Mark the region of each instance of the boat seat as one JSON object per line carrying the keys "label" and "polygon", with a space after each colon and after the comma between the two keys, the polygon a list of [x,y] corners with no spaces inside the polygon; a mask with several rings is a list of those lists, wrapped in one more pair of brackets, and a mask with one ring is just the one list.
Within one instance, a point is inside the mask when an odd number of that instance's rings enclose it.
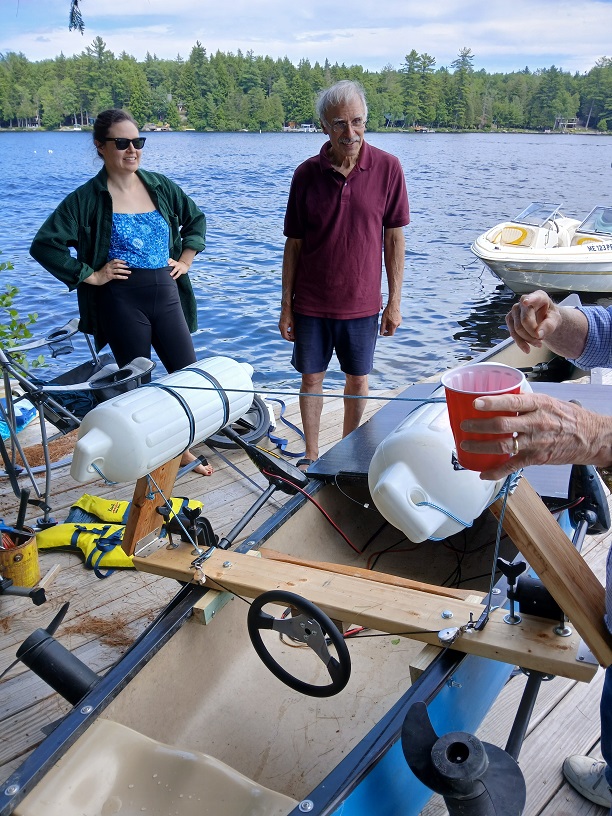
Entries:
{"label": "boat seat", "polygon": [[581,246],[590,243],[602,243],[602,240],[598,237],[586,235],[575,235],[571,243],[572,246]]}
{"label": "boat seat", "polygon": [[159,742],[118,723],[100,718],[96,720],[13,812],[16,816],[98,816],[116,814],[131,816],[170,814],[181,816],[285,816],[298,805],[295,800],[259,785],[222,762],[202,753],[181,750]]}
{"label": "boat seat", "polygon": [[565,248],[570,246],[571,242],[569,234],[566,228],[560,227],[558,232],[557,239],[557,247]]}
{"label": "boat seat", "polygon": [[507,224],[492,238],[492,243],[504,245],[511,245],[516,246],[525,244],[529,245],[533,238],[532,231],[521,225],[511,224]]}

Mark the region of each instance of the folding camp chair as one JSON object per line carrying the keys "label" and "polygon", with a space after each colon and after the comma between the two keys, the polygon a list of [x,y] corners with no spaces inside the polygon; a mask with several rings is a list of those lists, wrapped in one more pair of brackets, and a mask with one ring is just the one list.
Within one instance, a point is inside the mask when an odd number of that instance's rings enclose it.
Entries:
{"label": "folding camp chair", "polygon": [[[43,517],[36,522],[40,528],[56,523],[50,516],[51,508],[49,504],[52,465],[50,458],[48,443],[57,436],[77,429],[86,413],[98,403],[136,387],[149,378],[156,364],[147,358],[137,358],[122,368],[117,365],[110,354],[98,355],[89,336],[78,332],[78,319],[74,318],[61,328],[42,338],[23,344],[0,349],[0,360],[4,389],[4,398],[0,403],[0,418],[8,430],[9,447],[0,438],[0,454],[4,467],[0,477],[8,478],[16,496],[21,497],[23,489],[18,478],[26,477],[36,496],[28,501],[43,510]],[[32,374],[25,361],[28,352],[48,350],[53,358],[70,353],[74,350],[73,339],[77,335],[86,341],[92,359],[47,382]],[[30,466],[19,439],[20,419],[25,405],[37,412],[40,425],[40,439],[45,464],[38,469]],[[58,433],[48,437],[46,421],[57,428]],[[40,470],[44,475],[44,483],[41,487],[35,477]]]}

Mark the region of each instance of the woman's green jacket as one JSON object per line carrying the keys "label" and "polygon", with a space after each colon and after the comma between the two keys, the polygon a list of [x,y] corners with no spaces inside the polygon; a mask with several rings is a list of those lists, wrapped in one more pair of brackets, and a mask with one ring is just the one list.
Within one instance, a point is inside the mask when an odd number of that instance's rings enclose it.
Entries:
{"label": "woman's green jacket", "polygon": [[[72,290],[76,288],[80,317],[79,330],[94,336],[96,349],[100,350],[107,343],[98,320],[96,302],[96,286],[83,283],[93,272],[103,267],[108,260],[112,223],[112,200],[108,190],[106,169],[102,168],[98,174],[66,197],[40,228],[31,245],[30,253],[38,263]],[[201,252],[205,247],[206,218],[196,204],[178,185],[162,174],[140,170],[136,173],[145,185],[155,206],[169,226],[169,257],[177,261],[185,248]],[[190,332],[197,328],[197,311],[196,302],[189,276],[185,274],[180,276],[177,281],[181,303]]]}

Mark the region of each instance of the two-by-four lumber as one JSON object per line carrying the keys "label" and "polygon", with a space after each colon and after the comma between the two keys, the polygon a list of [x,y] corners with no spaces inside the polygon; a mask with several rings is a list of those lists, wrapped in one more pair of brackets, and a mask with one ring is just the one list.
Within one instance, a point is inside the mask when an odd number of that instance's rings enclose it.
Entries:
{"label": "two-by-four lumber", "polygon": [[[470,621],[470,612],[476,622],[484,608],[480,604],[335,573],[332,564],[325,570],[215,549],[202,566],[203,573],[196,575],[192,566],[192,546],[182,542],[176,550],[159,549],[147,557],[134,557],[136,569],[162,575],[184,582],[203,580],[208,587],[252,598],[270,590],[283,589],[306,598],[326,612],[332,619],[439,645],[438,631],[450,625],[461,626]],[[532,670],[589,681],[597,669],[596,665],[576,660],[581,639],[576,635],[564,638],[554,633],[554,622],[524,615],[521,624],[510,626],[502,621],[506,610],[495,609],[483,630],[463,634],[454,641],[452,649],[493,659]],[[221,625],[221,614],[215,618],[215,625]]]}
{"label": "two-by-four lumber", "polygon": [[368,580],[417,590],[432,593],[442,597],[448,597],[460,600],[474,600],[475,595],[474,591],[434,585],[415,580],[354,566],[340,564],[299,559],[269,548],[260,548],[261,556],[268,559],[310,567],[316,569],[322,569],[358,578],[363,578]]}
{"label": "two-by-four lumber", "polygon": [[[599,663],[605,667],[612,665],[612,638],[604,623],[605,605],[605,591],[597,577],[563,531],[541,499],[526,479],[522,477],[517,487],[507,500],[503,522],[503,527],[517,548],[525,558],[579,633]],[[500,498],[490,509],[499,520],[503,502]]]}
{"label": "two-by-four lumber", "polygon": [[127,555],[133,555],[138,543],[147,536],[162,529],[163,519],[157,512],[157,508],[164,504],[163,496],[170,496],[174,485],[182,456],[178,456],[154,470],[151,474],[140,478],[136,484],[124,535],[122,546]]}

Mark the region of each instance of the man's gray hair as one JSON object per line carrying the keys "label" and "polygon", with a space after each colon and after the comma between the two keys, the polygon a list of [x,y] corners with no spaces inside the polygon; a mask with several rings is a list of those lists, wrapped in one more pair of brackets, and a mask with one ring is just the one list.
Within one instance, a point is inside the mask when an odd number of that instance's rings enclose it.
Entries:
{"label": "man's gray hair", "polygon": [[349,80],[341,80],[330,87],[320,92],[316,101],[316,111],[317,115],[320,120],[326,121],[325,115],[327,110],[332,107],[350,102],[357,98],[361,101],[364,111],[364,119],[367,119],[367,115],[368,109],[364,89],[360,83]]}

